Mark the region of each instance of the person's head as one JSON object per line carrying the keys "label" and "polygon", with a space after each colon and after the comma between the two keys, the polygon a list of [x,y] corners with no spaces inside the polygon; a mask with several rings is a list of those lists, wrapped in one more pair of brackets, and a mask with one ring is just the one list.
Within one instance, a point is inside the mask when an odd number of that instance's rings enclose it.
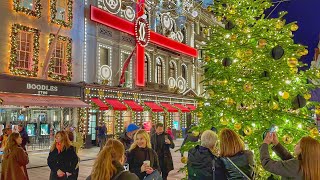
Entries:
{"label": "person's head", "polygon": [[207,130],[203,132],[201,136],[201,146],[205,147],[211,150],[213,150],[216,146],[218,138],[217,134],[214,132],[210,130]]}
{"label": "person's head", "polygon": [[149,135],[145,130],[142,129],[137,131],[134,137],[134,142],[131,146],[129,150],[130,152],[133,148],[134,150],[137,146],[141,148],[147,148],[145,147],[151,148],[150,136]]}
{"label": "person's head", "polygon": [[132,124],[129,124],[126,130],[127,137],[128,136],[130,139],[134,139],[133,138],[135,134],[140,128],[136,125],[134,123],[130,123]]}
{"label": "person's head", "polygon": [[298,157],[300,161],[300,166],[303,171],[305,179],[317,179],[320,177],[320,173],[319,168],[320,170],[320,143],[316,139],[309,137],[304,137],[296,144],[294,152]]}
{"label": "person's head", "polygon": [[11,128],[7,128],[6,133],[8,136],[12,134],[12,129]]}
{"label": "person's head", "polygon": [[244,143],[241,139],[237,133],[230,129],[226,129],[228,128],[224,129],[220,132],[219,140],[220,138],[220,156],[224,157],[228,157],[233,156],[238,153],[244,150]]}
{"label": "person's head", "polygon": [[8,137],[7,142],[7,143],[4,150],[5,152],[9,152],[9,150],[10,150],[15,146],[21,145],[22,141],[22,139],[19,133],[13,132],[15,133],[13,133]]}
{"label": "person's head", "polygon": [[162,123],[158,123],[157,125],[156,123],[156,133],[159,135],[163,133],[164,131],[164,125]]}
{"label": "person's head", "polygon": [[69,139],[68,135],[66,131],[59,131],[55,134],[55,138],[53,143],[50,149],[52,152],[55,148],[57,143],[61,144],[62,148],[69,148],[71,145],[71,143]]}
{"label": "person's head", "polygon": [[19,124],[18,126],[18,130],[20,133],[23,129],[24,128],[22,124]]}
{"label": "person's head", "polygon": [[115,162],[119,162],[122,166],[125,162],[125,149],[123,145],[120,141],[113,139],[109,139],[103,148],[99,153],[97,158],[94,163],[92,170],[91,177],[92,180],[111,179],[112,176],[117,173],[117,170],[115,166]]}

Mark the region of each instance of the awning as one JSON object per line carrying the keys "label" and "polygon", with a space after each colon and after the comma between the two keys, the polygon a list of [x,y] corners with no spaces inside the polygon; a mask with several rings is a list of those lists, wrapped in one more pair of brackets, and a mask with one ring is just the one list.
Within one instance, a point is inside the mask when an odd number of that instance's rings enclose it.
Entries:
{"label": "awning", "polygon": [[170,104],[168,103],[163,103],[161,102],[160,104],[167,109],[168,112],[177,112],[179,111]]}
{"label": "awning", "polygon": [[154,102],[144,102],[144,104],[151,108],[152,111],[155,112],[163,112],[164,110],[158,105]]}
{"label": "awning", "polygon": [[194,105],[190,104],[186,104],[187,107],[192,111],[193,111],[197,109]]}
{"label": "awning", "polygon": [[0,93],[0,104],[3,105],[25,106],[37,106],[58,107],[77,107],[81,108],[88,107],[90,106],[79,99],[78,98],[53,96],[42,96],[34,95],[22,94],[4,93]]}
{"label": "awning", "polygon": [[132,100],[124,100],[123,102],[127,104],[129,107],[130,105],[130,108],[134,111],[140,112],[143,111],[143,107],[139,105],[139,104]]}
{"label": "awning", "polygon": [[116,99],[105,99],[107,103],[111,105],[113,108],[113,110],[124,111],[128,110],[127,109],[127,107],[119,101]]}
{"label": "awning", "polygon": [[102,101],[98,98],[91,98],[92,103],[93,101],[98,107],[99,105],[99,109],[102,110],[108,110],[109,109],[107,105]]}
{"label": "awning", "polygon": [[186,107],[181,104],[175,104],[173,105],[182,111],[180,112],[190,112],[190,110]]}

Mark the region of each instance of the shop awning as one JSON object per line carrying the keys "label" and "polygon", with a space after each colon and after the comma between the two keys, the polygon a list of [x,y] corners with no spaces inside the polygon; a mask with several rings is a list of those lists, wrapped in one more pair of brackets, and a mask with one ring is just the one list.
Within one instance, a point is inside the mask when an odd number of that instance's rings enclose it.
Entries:
{"label": "shop awning", "polygon": [[128,110],[127,109],[127,107],[119,101],[116,99],[105,99],[107,103],[111,105],[113,108],[113,110],[124,111]]}
{"label": "shop awning", "polygon": [[163,107],[167,109],[168,112],[177,112],[179,111],[170,104],[168,103],[160,103]]}
{"label": "shop awning", "polygon": [[173,105],[182,111],[180,112],[190,112],[190,110],[186,107],[181,104],[175,104]]}
{"label": "shop awning", "polygon": [[155,112],[163,112],[164,110],[158,105],[154,102],[144,102],[144,104],[151,108],[152,111]]}
{"label": "shop awning", "polygon": [[109,109],[107,105],[102,101],[98,98],[91,98],[92,103],[93,101],[98,107],[99,105],[99,109],[102,110],[108,110]]}
{"label": "shop awning", "polygon": [[123,102],[127,104],[129,107],[130,105],[130,108],[134,111],[140,112],[143,111],[143,107],[139,105],[139,104],[132,100],[124,100]]}
{"label": "shop awning", "polygon": [[34,95],[22,94],[4,93],[0,93],[0,104],[3,105],[25,106],[37,106],[58,107],[77,107],[81,108],[88,107],[90,106],[77,98],[68,97],[48,96],[42,96]]}
{"label": "shop awning", "polygon": [[193,111],[197,109],[194,105],[190,104],[186,104],[187,107],[192,111]]}

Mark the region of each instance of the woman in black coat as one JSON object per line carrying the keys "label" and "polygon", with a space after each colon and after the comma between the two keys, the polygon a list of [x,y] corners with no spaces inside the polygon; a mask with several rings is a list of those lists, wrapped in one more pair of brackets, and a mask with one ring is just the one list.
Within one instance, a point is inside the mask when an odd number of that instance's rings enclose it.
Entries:
{"label": "woman in black coat", "polygon": [[158,158],[156,153],[151,147],[151,145],[149,135],[145,130],[138,130],[134,137],[134,142],[131,146],[127,155],[128,162],[129,164],[129,168],[130,172],[135,173],[139,178],[139,179],[143,180],[145,176],[149,176],[148,175],[153,173],[153,171],[158,170],[160,173],[160,168]]}
{"label": "woman in black coat", "polygon": [[55,140],[51,147],[47,162],[51,170],[50,175],[50,180],[63,180],[65,179],[76,180],[78,176],[78,168],[79,159],[76,153],[76,149],[72,146],[67,134],[65,131],[58,131],[55,136]]}

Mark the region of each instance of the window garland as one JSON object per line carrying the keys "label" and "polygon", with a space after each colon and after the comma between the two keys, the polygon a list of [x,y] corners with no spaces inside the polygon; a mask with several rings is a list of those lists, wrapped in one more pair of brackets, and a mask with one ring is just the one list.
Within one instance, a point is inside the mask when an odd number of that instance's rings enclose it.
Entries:
{"label": "window garland", "polygon": [[72,11],[73,7],[73,0],[67,0],[67,19],[66,21],[64,20],[57,19],[56,15],[57,11],[57,0],[50,0],[50,17],[51,23],[55,23],[56,24],[61,25],[68,28],[72,28],[73,15]]}
{"label": "window garland", "polygon": [[41,14],[41,11],[42,7],[40,1],[41,0],[35,0],[33,6],[34,6],[33,10],[32,10],[21,5],[21,0],[13,0],[13,9],[17,12],[22,12],[28,15],[33,16],[39,18],[40,18]]}

